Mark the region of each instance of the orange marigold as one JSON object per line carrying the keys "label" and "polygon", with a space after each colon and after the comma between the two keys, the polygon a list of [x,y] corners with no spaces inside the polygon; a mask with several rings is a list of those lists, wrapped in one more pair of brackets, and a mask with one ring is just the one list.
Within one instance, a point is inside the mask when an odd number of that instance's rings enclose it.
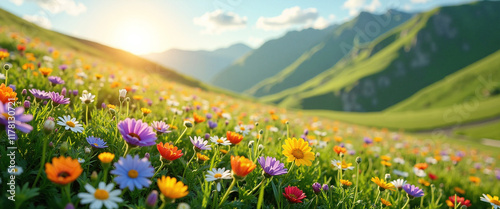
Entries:
{"label": "orange marigold", "polygon": [[74,181],[80,176],[83,170],[78,160],[68,157],[60,156],[59,158],[55,157],[52,159],[52,163],[45,163],[45,170],[48,179],[54,183],[61,185],[65,185]]}
{"label": "orange marigold", "polygon": [[4,104],[8,103],[9,102],[15,102],[17,99],[17,93],[13,91],[13,90],[11,87],[5,86],[6,85],[2,83],[0,86],[0,101]]}
{"label": "orange marigold", "polygon": [[246,176],[252,171],[256,168],[256,164],[255,164],[250,160],[242,156],[231,156],[231,165],[233,173],[233,175],[235,175],[239,177],[244,177]]}

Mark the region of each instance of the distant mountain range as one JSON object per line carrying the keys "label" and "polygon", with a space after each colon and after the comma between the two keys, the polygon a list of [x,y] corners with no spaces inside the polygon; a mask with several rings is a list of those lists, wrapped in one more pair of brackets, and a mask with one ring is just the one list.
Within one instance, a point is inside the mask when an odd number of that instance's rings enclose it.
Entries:
{"label": "distant mountain range", "polygon": [[205,82],[209,82],[215,75],[230,65],[236,60],[252,50],[253,49],[244,44],[236,44],[225,48],[223,48],[211,51],[202,50],[194,51],[175,49],[171,49],[164,52],[148,54],[142,56],[145,58],[167,67],[177,70],[180,73],[187,75]]}

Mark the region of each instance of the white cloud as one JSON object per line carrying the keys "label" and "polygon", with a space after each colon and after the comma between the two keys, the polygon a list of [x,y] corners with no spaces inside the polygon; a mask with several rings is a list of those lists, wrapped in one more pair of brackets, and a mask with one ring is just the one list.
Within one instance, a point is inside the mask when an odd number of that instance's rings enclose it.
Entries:
{"label": "white cloud", "polygon": [[256,27],[266,30],[279,30],[288,28],[294,25],[300,25],[309,24],[316,20],[319,16],[316,8],[301,9],[300,7],[296,6],[297,7],[288,8],[284,10],[279,16],[273,17],[261,17],[257,20]]}
{"label": "white cloud", "polygon": [[429,2],[431,0],[411,0],[411,2],[417,4],[421,4]]}
{"label": "white cloud", "polygon": [[38,25],[39,26],[43,27],[47,29],[50,29],[51,27],[52,26],[50,20],[45,16],[36,14],[34,15],[24,15],[23,18],[24,19],[28,21]]}
{"label": "white cloud", "polygon": [[241,29],[245,27],[247,22],[247,17],[242,17],[235,13],[231,12],[225,12],[221,10],[214,10],[216,11],[206,13],[200,17],[193,18],[193,22],[197,25],[205,27],[203,33],[214,34],[218,34],[224,31]]}
{"label": "white cloud", "polygon": [[73,0],[35,0],[38,5],[43,9],[55,14],[62,12],[65,12],[70,15],[76,16],[86,11],[87,7],[82,3],[78,3]]}
{"label": "white cloud", "polygon": [[378,0],[372,0],[371,4],[369,4],[369,5],[365,7],[368,11],[373,12],[377,10],[381,5],[381,2]]}
{"label": "white cloud", "polygon": [[343,7],[344,8],[349,10],[349,14],[352,16],[354,16],[358,14],[360,9],[361,9],[366,2],[366,0],[346,0],[348,1],[344,2]]}
{"label": "white cloud", "polygon": [[310,24],[308,24],[304,27],[307,28],[322,29],[326,28],[331,25],[334,19],[336,18],[335,15],[331,14],[330,14],[327,19],[323,17],[319,17],[313,22]]}
{"label": "white cloud", "polygon": [[253,48],[257,48],[261,46],[265,41],[263,38],[258,38],[251,36],[248,40],[248,44]]}
{"label": "white cloud", "polygon": [[18,6],[22,5],[24,1],[25,0],[10,0],[11,2]]}

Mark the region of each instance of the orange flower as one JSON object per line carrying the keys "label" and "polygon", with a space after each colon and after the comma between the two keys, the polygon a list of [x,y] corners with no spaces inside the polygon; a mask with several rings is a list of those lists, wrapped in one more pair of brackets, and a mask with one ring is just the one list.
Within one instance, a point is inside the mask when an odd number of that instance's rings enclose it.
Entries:
{"label": "orange flower", "polygon": [[201,123],[205,121],[205,118],[199,115],[195,112],[194,111],[193,116],[195,123]]}
{"label": "orange flower", "polygon": [[333,150],[338,154],[342,153],[346,153],[347,151],[347,149],[339,146],[334,146]]}
{"label": "orange flower", "polygon": [[334,136],[334,139],[336,142],[340,142],[344,139],[340,136]]}
{"label": "orange flower", "polygon": [[381,164],[387,167],[393,166],[391,165],[393,164],[387,161],[381,161]]}
{"label": "orange flower", "polygon": [[384,155],[380,157],[383,161],[391,161],[391,157]]}
{"label": "orange flower", "polygon": [[430,182],[429,182],[424,179],[418,179],[418,182],[423,185],[426,186],[430,186]]}
{"label": "orange flower", "polygon": [[44,67],[40,68],[39,67],[40,74],[41,72],[43,76],[47,76],[51,74],[53,70],[51,68],[47,68]]}
{"label": "orange flower", "polygon": [[253,163],[253,162],[246,158],[242,156],[231,156],[231,165],[233,173],[233,175],[235,175],[239,177],[244,177],[246,176],[252,171],[256,168],[256,164]]}
{"label": "orange flower", "polygon": [[381,142],[382,141],[382,137],[375,137],[372,139],[376,142]]}
{"label": "orange flower", "polygon": [[414,167],[421,170],[425,170],[428,166],[428,164],[426,163],[417,163]]}
{"label": "orange flower", "polygon": [[111,84],[111,88],[115,88],[120,86],[121,84],[121,83],[116,81],[112,83]]}
{"label": "orange flower", "polygon": [[206,161],[210,159],[209,157],[198,152],[197,154],[197,158],[198,160],[204,162],[202,161]]}
{"label": "orange flower", "polygon": [[56,184],[65,185],[74,181],[80,176],[83,170],[80,164],[77,160],[70,157],[59,156],[59,158],[55,157],[52,160],[52,164],[48,163],[45,164],[45,171],[49,180]]}
{"label": "orange flower", "polygon": [[226,135],[227,139],[231,142],[232,145],[236,145],[242,141],[243,137],[243,136],[237,133],[229,131],[227,131]]}
{"label": "orange flower", "polygon": [[162,143],[164,142],[159,142],[161,143],[157,144],[157,148],[160,153],[161,156],[165,159],[171,161],[175,160],[183,156],[182,150],[177,150],[179,149],[175,146],[168,143],[164,144]]}
{"label": "orange flower", "polygon": [[2,83],[0,86],[0,101],[4,104],[5,104],[9,102],[15,102],[17,99],[16,95],[18,94],[12,90],[14,89],[10,88],[12,87],[4,86],[6,85]]}
{"label": "orange flower", "polygon": [[473,183],[478,184],[482,181],[481,180],[479,177],[471,176],[470,175],[469,180]]}
{"label": "orange flower", "polygon": [[467,192],[466,191],[458,187],[456,187],[455,186],[454,191],[463,195]]}

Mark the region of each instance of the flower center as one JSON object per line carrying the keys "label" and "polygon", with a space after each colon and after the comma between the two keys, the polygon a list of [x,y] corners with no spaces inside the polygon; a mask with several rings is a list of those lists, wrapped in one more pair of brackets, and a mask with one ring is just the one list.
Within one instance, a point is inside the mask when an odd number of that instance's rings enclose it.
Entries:
{"label": "flower center", "polygon": [[293,194],[289,194],[289,196],[295,199],[298,198]]}
{"label": "flower center", "polygon": [[94,146],[100,146],[96,143],[93,143]]}
{"label": "flower center", "polygon": [[65,178],[70,176],[70,174],[68,172],[64,171],[60,172],[58,175],[58,177],[62,177]]}
{"label": "flower center", "polygon": [[66,124],[71,127],[75,127],[75,123],[71,121],[67,121]]}
{"label": "flower center", "polygon": [[224,141],[220,139],[217,139],[218,144],[219,143],[223,143]]}
{"label": "flower center", "polygon": [[4,119],[9,119],[7,118],[12,117],[7,113],[2,113],[2,115],[6,118]]}
{"label": "flower center", "polygon": [[500,206],[500,201],[497,199],[495,199],[491,198],[490,201],[491,203],[496,205],[499,206]]}
{"label": "flower center", "polygon": [[138,177],[138,172],[136,170],[132,169],[130,171],[129,169],[128,176],[129,177],[134,179]]}
{"label": "flower center", "polygon": [[292,155],[296,158],[299,159],[303,159],[304,157],[304,153],[301,151],[303,150],[295,149],[292,151]]}
{"label": "flower center", "polygon": [[222,175],[218,173],[214,175],[214,178],[221,178],[222,176]]}
{"label": "flower center", "polygon": [[134,133],[129,133],[128,135],[132,137],[137,139],[137,140],[141,141],[141,139],[139,135]]}
{"label": "flower center", "polygon": [[95,194],[94,192],[94,196],[96,199],[103,200],[107,200],[109,198],[109,194],[106,190],[100,189],[96,189]]}
{"label": "flower center", "polygon": [[240,127],[241,132],[242,131],[245,131],[245,127]]}

